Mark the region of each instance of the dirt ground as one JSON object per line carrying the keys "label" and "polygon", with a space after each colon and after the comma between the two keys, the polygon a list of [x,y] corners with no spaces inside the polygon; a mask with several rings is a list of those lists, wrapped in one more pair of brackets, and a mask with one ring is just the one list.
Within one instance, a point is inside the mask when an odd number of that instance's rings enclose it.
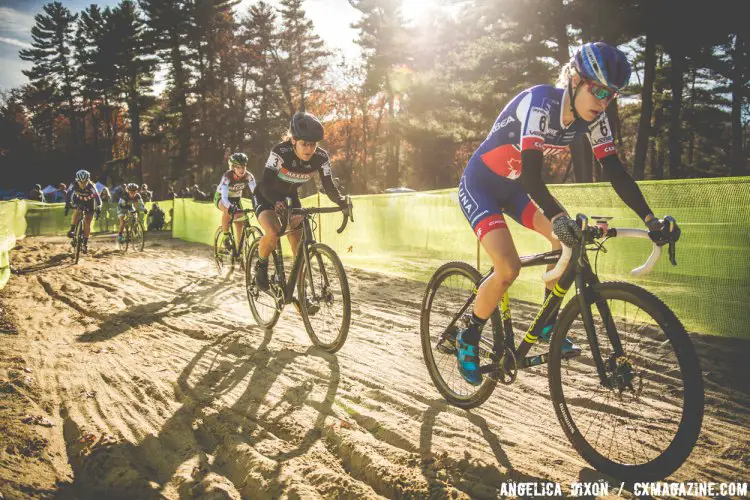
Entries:
{"label": "dirt ground", "polygon": [[[448,405],[434,388],[422,359],[419,336],[419,310],[425,284],[347,268],[353,298],[352,325],[346,345],[334,356],[313,348],[295,308],[287,308],[273,331],[264,331],[254,324],[240,279],[228,282],[215,276],[205,246],[164,238],[149,241],[143,254],[115,252],[110,238],[92,238],[92,253],[76,266],[70,265],[63,238],[45,237],[22,240],[11,256],[15,273],[0,296],[0,498],[373,498],[378,497],[445,498],[495,498],[502,483],[510,481],[557,481],[568,494],[571,481],[606,479],[580,459],[565,437],[551,406],[545,367],[524,372],[513,386],[499,388],[483,406],[467,412]],[[697,448],[670,480],[750,481],[750,342],[694,335],[706,383],[706,415]],[[517,323],[526,328],[532,311],[516,307]]]}

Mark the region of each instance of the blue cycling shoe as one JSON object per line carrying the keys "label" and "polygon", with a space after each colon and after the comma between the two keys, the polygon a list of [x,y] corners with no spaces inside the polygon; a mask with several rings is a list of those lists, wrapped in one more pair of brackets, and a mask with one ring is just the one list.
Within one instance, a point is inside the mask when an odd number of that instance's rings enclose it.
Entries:
{"label": "blue cycling shoe", "polygon": [[482,382],[482,375],[479,371],[479,366],[478,347],[463,341],[463,336],[468,330],[460,330],[456,338],[458,369],[463,378],[470,384],[474,386],[479,386]]}
{"label": "blue cycling shoe", "polygon": [[[563,341],[562,350],[562,358],[569,358],[577,356],[581,354],[581,348],[566,337]],[[555,324],[551,324],[544,327],[542,331],[539,336],[539,340],[548,343],[550,340],[552,332],[554,328]]]}

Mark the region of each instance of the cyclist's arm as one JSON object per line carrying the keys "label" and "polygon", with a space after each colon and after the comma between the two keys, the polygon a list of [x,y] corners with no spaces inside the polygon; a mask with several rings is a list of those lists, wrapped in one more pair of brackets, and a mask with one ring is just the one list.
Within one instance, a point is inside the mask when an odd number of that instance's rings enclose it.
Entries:
{"label": "cyclist's arm", "polygon": [[94,204],[94,208],[100,207],[102,206],[102,202],[101,197],[98,191],[94,185],[93,189],[93,193],[95,194]]}
{"label": "cyclist's arm", "polygon": [[330,162],[326,157],[325,163],[320,167],[319,174],[324,190],[331,201],[339,205],[343,204],[345,199],[341,194],[336,186],[335,186],[331,172],[331,167]]}
{"label": "cyclist's arm", "polygon": [[73,185],[75,184],[71,184],[65,192],[65,202],[66,206],[71,204],[75,186]]}
{"label": "cyclist's arm", "polygon": [[230,203],[228,195],[229,191],[229,187],[228,180],[225,175],[222,178],[218,188],[218,190],[221,196],[221,204],[228,209],[231,207],[231,203]]}
{"label": "cyclist's arm", "polygon": [[531,198],[541,209],[546,217],[551,220],[558,215],[564,213],[563,209],[557,202],[548,189],[542,177],[543,161],[543,152],[540,150],[522,150],[521,155],[522,169],[520,180],[524,188]]}
{"label": "cyclist's arm", "polygon": [[262,197],[271,202],[279,198],[277,194],[273,193],[272,188],[274,181],[278,176],[278,173],[283,166],[283,161],[282,157],[272,150],[263,170],[261,181],[257,184],[256,189]]}
{"label": "cyclist's arm", "polygon": [[251,197],[252,197],[255,191],[257,185],[254,176],[250,173],[248,171],[248,187],[250,191]]}
{"label": "cyclist's arm", "polygon": [[654,216],[638,186],[623,166],[617,154],[606,114],[602,113],[589,127],[589,137],[594,154],[601,164],[603,172],[619,196],[644,222],[649,215]]}
{"label": "cyclist's arm", "polygon": [[145,205],[143,199],[140,194],[136,194],[136,197],[133,203],[134,206],[136,201],[138,202],[138,208],[141,211],[145,212],[146,210]]}

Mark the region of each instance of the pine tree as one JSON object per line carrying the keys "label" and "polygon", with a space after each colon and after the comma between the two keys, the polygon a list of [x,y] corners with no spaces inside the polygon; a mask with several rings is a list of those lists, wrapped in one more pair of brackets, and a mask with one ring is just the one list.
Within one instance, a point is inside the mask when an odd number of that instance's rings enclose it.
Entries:
{"label": "pine tree", "polygon": [[32,62],[32,69],[22,71],[33,83],[47,91],[51,86],[55,91],[52,97],[53,113],[62,113],[68,116],[71,126],[70,142],[74,158],[77,156],[78,135],[75,97],[77,92],[74,61],[72,55],[72,35],[77,17],[59,2],[53,2],[43,6],[44,13],[35,15],[35,23],[31,31],[33,40],[32,48],[19,51],[20,59]]}
{"label": "pine tree", "polygon": [[280,0],[281,6],[280,10],[283,29],[281,33],[280,43],[284,53],[284,59],[280,60],[277,69],[287,103],[290,116],[296,111],[306,111],[306,99],[309,94],[318,90],[327,68],[327,58],[330,54],[323,48],[324,43],[314,31],[313,22],[307,18],[302,5],[302,0]]}

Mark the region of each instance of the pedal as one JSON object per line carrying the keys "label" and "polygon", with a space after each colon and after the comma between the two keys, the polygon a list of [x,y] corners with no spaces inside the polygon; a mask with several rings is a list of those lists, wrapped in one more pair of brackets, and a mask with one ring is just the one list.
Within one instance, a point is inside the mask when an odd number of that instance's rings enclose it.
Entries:
{"label": "pedal", "polygon": [[451,355],[456,355],[457,351],[455,344],[455,338],[451,343],[451,339],[445,339],[436,345],[436,349],[440,352],[444,354]]}

